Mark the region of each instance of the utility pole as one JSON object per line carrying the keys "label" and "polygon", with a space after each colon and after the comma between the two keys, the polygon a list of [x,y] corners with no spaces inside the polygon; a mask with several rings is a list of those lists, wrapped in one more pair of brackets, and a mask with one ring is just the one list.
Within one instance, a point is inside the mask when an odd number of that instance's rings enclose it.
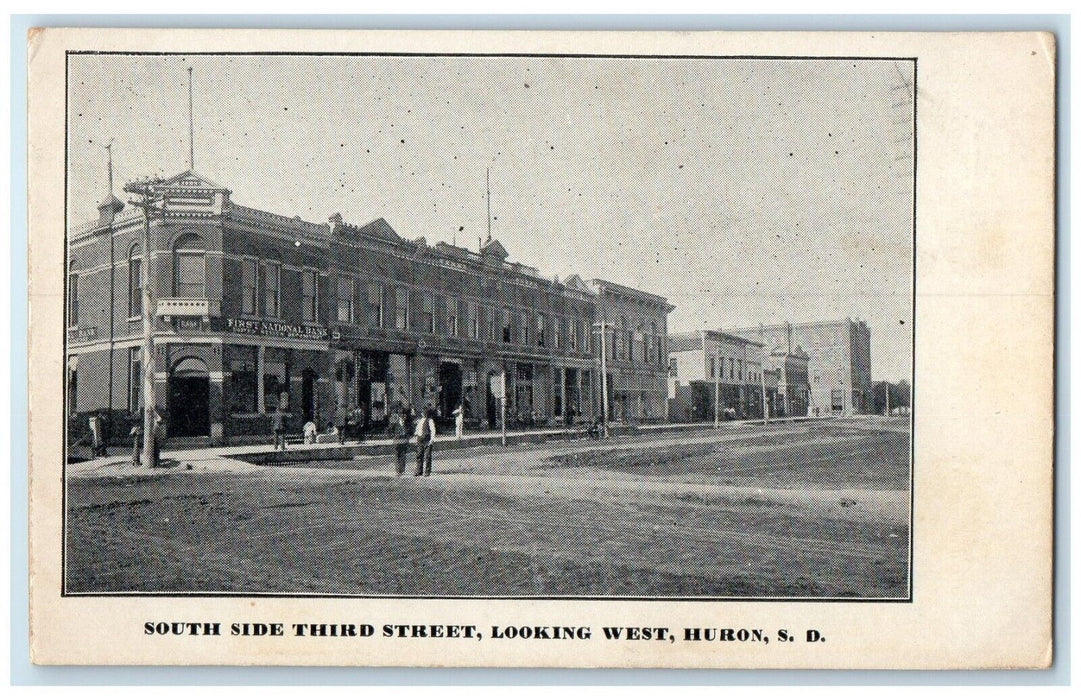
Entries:
{"label": "utility pole", "polygon": [[490,167],[486,169],[486,195],[487,217],[487,241],[491,242],[491,218],[490,195]]}
{"label": "utility pole", "polygon": [[762,407],[764,424],[769,424],[769,410],[767,402],[767,395],[764,374],[766,366],[765,358],[766,358],[765,350],[762,351],[762,359],[760,365],[760,382],[762,398]]}
{"label": "utility pole", "polygon": [[886,417],[890,417],[890,392],[891,384],[887,381],[885,384],[885,392],[886,396],[885,403],[886,410],[885,413]]}
{"label": "utility pole", "polygon": [[602,421],[602,437],[608,437],[608,411],[607,362],[606,339],[607,333],[606,314],[602,314],[602,319],[600,323],[594,325],[599,326],[600,343],[601,353],[601,385],[602,395],[601,399]]}
{"label": "utility pole", "polygon": [[714,384],[714,428],[720,428],[720,405],[719,396],[720,374],[722,367],[720,357],[720,346],[718,341],[714,348],[713,368]]}
{"label": "utility pole", "polygon": [[501,390],[500,394],[501,414],[501,445],[505,447],[507,443],[506,416],[507,395],[507,376],[506,369],[504,366],[501,376]]}
{"label": "utility pole", "polygon": [[148,178],[142,181],[125,186],[124,190],[142,198],[138,200],[129,200],[132,205],[142,210],[144,221],[141,246],[144,253],[145,268],[142,295],[142,350],[143,450],[142,459],[143,465],[149,468],[158,468],[157,430],[158,416],[154,384],[155,370],[155,351],[153,335],[153,319],[156,312],[152,290],[154,278],[152,264],[152,250],[150,230],[150,218],[153,213],[163,213],[163,209],[153,205],[154,187],[160,181]]}

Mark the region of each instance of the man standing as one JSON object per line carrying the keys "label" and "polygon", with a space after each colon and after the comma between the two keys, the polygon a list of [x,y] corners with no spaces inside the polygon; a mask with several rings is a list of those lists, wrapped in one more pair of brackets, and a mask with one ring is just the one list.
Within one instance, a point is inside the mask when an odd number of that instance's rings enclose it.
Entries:
{"label": "man standing", "polygon": [[365,438],[366,411],[359,405],[351,412],[351,421],[354,427],[355,434],[354,438],[359,443],[364,442]]}
{"label": "man standing", "polygon": [[415,431],[416,441],[416,464],[415,477],[431,476],[432,460],[432,448],[436,430],[431,408],[425,408],[417,424]]}
{"label": "man standing", "polygon": [[128,435],[132,438],[133,447],[132,460],[132,466],[141,466],[142,436],[142,426],[140,422],[142,415],[132,414],[132,427]]}
{"label": "man standing", "polygon": [[464,420],[465,410],[463,404],[459,404],[453,412],[455,423],[455,436],[458,441],[462,440],[464,436]]}
{"label": "man standing", "polygon": [[104,430],[102,416],[100,411],[94,411],[89,418],[89,426],[91,434],[91,438],[92,452],[94,457],[107,456],[107,451],[104,444]]}
{"label": "man standing", "polygon": [[285,438],[285,421],[286,417],[282,403],[279,403],[273,415],[274,449],[276,450],[280,448],[283,453],[286,449]]}
{"label": "man standing", "polygon": [[335,427],[337,431],[339,439],[339,444],[344,444],[345,438],[346,427],[348,416],[344,403],[338,403],[335,413]]}
{"label": "man standing", "polygon": [[400,477],[404,475],[406,463],[406,455],[408,448],[408,432],[406,428],[406,420],[404,415],[404,411],[400,406],[395,408],[388,425],[388,431],[391,437],[395,452],[396,462],[396,476]]}

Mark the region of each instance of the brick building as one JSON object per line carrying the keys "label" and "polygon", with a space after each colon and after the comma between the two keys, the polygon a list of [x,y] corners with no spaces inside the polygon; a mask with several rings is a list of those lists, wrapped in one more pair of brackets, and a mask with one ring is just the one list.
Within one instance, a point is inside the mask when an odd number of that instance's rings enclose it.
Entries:
{"label": "brick building", "polygon": [[849,319],[830,321],[792,324],[787,323],[732,330],[733,333],[755,340],[770,348],[780,348],[789,353],[799,349],[807,354],[810,412],[817,414],[825,413],[846,414],[873,412],[873,395],[871,375],[870,330],[865,321]]}
{"label": "brick building", "polygon": [[595,279],[588,284],[596,296],[598,332],[602,324],[605,330],[605,341],[609,419],[619,422],[660,422],[666,419],[667,335],[667,316],[674,309],[664,297],[603,280]]}
{"label": "brick building", "polygon": [[[608,370],[620,378],[623,368],[663,368],[666,301],[608,283],[587,284],[575,275],[561,282],[512,261],[499,241],[490,240],[478,251],[402,238],[382,218],[362,226],[348,224],[337,214],[322,225],[242,206],[230,200],[230,191],[189,170],[156,186],[162,212],[151,218],[149,261],[140,248],[144,216],[111,196],[99,206],[99,219],[71,230],[68,243],[68,395],[71,439],[86,433],[87,414],[103,410],[113,441],[127,434],[131,416],[141,405],[142,284],[150,284],[154,295],[155,391],[169,437],[221,442],[270,433],[270,414],[286,394],[291,432],[310,419],[326,429],[338,410],[362,406],[371,422],[381,424],[394,402],[433,406],[445,420],[461,401],[471,425],[496,426],[500,413],[496,399],[505,372],[508,424],[545,424],[563,421],[569,408],[584,420],[599,412],[598,349],[592,334],[600,299],[622,299],[610,307],[627,320],[621,337],[635,349]],[[615,381],[623,402],[642,407],[640,415],[664,415],[643,372]]]}
{"label": "brick building", "polygon": [[[679,422],[712,421],[714,416],[715,397],[719,397],[719,418],[724,419],[762,417],[762,344],[743,337],[715,330],[672,333],[669,337],[669,368],[668,391],[670,420]],[[771,367],[767,367],[767,401],[776,394],[776,375]]]}

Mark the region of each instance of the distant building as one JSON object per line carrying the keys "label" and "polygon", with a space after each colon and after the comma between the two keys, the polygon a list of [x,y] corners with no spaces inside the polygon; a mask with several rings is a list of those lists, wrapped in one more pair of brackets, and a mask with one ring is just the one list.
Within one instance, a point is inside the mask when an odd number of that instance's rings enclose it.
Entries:
{"label": "distant building", "polygon": [[[669,337],[669,376],[668,383],[669,417],[672,422],[712,421],[717,397],[720,401],[718,416],[723,419],[761,417],[763,380],[762,371],[763,344],[737,335],[713,330],[672,333]],[[770,366],[766,368],[772,374],[766,378],[767,396],[775,396],[777,389],[776,374]]]}
{"label": "distant building", "polygon": [[815,414],[849,414],[874,412],[874,403],[871,375],[870,330],[865,321],[849,319],[793,324],[788,323],[737,329],[730,332],[758,341],[770,349],[780,348],[791,354],[799,348],[807,354],[810,392],[810,413]]}
{"label": "distant building", "polygon": [[[77,441],[89,414],[102,412],[113,440],[125,436],[142,403],[142,321],[150,313],[155,341],[155,393],[168,437],[217,442],[270,433],[270,414],[285,401],[291,433],[312,419],[324,430],[343,412],[361,406],[370,422],[381,425],[394,405],[431,406],[446,420],[461,402],[471,426],[495,427],[502,417],[498,401],[505,374],[507,422],[529,425],[558,424],[571,409],[580,421],[600,413],[599,344],[593,341],[596,321],[606,315],[610,334],[610,403],[628,420],[663,419],[666,318],[672,307],[661,297],[600,280],[545,278],[534,268],[508,261],[508,251],[493,239],[476,251],[400,237],[383,218],[357,227],[336,214],[321,225],[233,203],[229,190],[190,170],[158,185],[164,209],[150,219],[151,256],[140,249],[144,218],[111,195],[99,206],[100,218],[71,230],[68,237],[67,353],[69,434]],[[142,288],[151,284],[156,307],[143,309]]]}
{"label": "distant building", "polygon": [[666,382],[668,363],[667,332],[667,316],[675,308],[663,297],[604,280],[594,279],[589,283],[596,295],[597,321],[606,329],[606,361],[609,416],[610,420],[636,422],[661,422],[666,418]]}

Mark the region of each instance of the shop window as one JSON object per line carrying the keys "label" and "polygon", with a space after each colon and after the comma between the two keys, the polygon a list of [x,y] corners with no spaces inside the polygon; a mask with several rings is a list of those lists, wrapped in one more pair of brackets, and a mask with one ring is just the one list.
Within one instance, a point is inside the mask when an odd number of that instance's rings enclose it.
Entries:
{"label": "shop window", "polygon": [[129,274],[128,317],[133,318],[140,317],[142,313],[143,275],[143,261],[138,246],[133,246],[129,253],[129,263],[128,268]]}
{"label": "shop window", "polygon": [[257,275],[258,267],[257,260],[245,258],[241,260],[242,274],[242,313],[246,315],[255,315],[257,312]]}
{"label": "shop window", "polygon": [[[257,403],[256,348],[237,348],[238,353],[247,357],[238,357],[230,360],[229,365],[230,376],[229,385],[229,404],[231,413],[254,413],[258,411]],[[276,406],[276,397],[273,404]]]}
{"label": "shop window", "polygon": [[305,269],[302,274],[302,308],[303,320],[309,322],[315,322],[318,318],[318,272]]}
{"label": "shop window", "polygon": [[141,404],[141,392],[143,377],[142,375],[141,348],[129,348],[128,399],[128,409],[129,413],[133,414],[140,410]]}
{"label": "shop window", "polygon": [[69,327],[74,327],[78,325],[79,321],[79,305],[78,301],[79,295],[79,276],[76,272],[69,275],[68,290],[68,323]]}
{"label": "shop window", "polygon": [[289,393],[290,368],[289,363],[264,360],[263,384],[264,388],[264,411],[273,412],[279,404],[282,393]]}
{"label": "shop window", "polygon": [[264,295],[265,299],[265,313],[268,317],[275,318],[280,317],[281,306],[280,305],[280,296],[281,264],[274,262],[267,262],[265,268],[265,291]]}
{"label": "shop window", "polygon": [[354,279],[346,277],[339,277],[337,281],[337,320],[341,323],[353,324],[354,320]]}
{"label": "shop window", "polygon": [[206,298],[205,271],[205,245],[202,238],[195,234],[186,234],[179,238],[174,247],[174,294],[181,298]]}

